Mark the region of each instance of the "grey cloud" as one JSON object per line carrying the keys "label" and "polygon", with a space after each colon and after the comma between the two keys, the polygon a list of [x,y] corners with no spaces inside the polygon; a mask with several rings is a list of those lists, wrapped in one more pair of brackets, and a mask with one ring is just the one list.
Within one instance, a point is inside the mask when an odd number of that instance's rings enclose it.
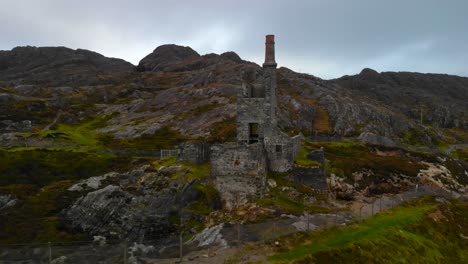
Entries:
{"label": "grey cloud", "polygon": [[415,0],[411,1],[358,0],[270,1],[216,1],[212,0],[184,1],[126,1],[122,0],[96,1],[87,0],[77,1],[44,0],[39,1],[0,1],[0,49],[10,49],[17,45],[60,46],[91,49],[107,56],[120,57],[135,64],[158,45],[169,43],[191,46],[200,53],[235,51],[245,59],[262,63],[264,34],[274,33],[277,37],[277,59],[279,64],[324,78],[334,78],[346,74],[355,74],[365,67],[370,67],[380,71],[397,70],[446,73],[468,76],[466,64],[468,57],[468,37],[466,33],[468,2],[462,0],[458,1]]}

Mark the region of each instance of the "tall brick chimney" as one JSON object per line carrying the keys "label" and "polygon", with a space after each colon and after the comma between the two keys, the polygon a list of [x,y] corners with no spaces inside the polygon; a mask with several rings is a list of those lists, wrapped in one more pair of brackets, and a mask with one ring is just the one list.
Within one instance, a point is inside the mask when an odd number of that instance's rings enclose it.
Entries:
{"label": "tall brick chimney", "polygon": [[265,61],[263,65],[263,67],[276,67],[277,65],[277,63],[275,61],[275,48],[274,35],[266,35],[265,52]]}

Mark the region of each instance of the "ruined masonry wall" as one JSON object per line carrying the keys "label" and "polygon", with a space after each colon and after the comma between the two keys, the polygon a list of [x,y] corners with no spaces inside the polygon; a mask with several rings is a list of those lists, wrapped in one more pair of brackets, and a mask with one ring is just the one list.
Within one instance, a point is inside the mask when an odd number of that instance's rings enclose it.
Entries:
{"label": "ruined masonry wall", "polygon": [[[273,171],[281,172],[285,172],[293,169],[294,159],[298,155],[300,148],[301,136],[296,136],[292,138],[285,134],[280,131],[279,130],[276,136],[270,137],[265,139],[265,148],[267,153],[268,159],[268,168]],[[279,153],[277,150],[278,145],[281,150]]]}
{"label": "ruined masonry wall", "polygon": [[224,143],[226,144],[213,145],[211,148],[211,155],[212,175],[219,177],[234,175],[247,175],[253,177],[260,177],[265,174],[266,168],[266,164],[264,152],[261,144],[243,145],[239,145],[236,143]]}
{"label": "ruined masonry wall", "polygon": [[249,137],[249,123],[259,123],[259,137],[263,138],[265,133],[265,122],[268,117],[263,108],[265,100],[264,98],[238,98],[237,111],[238,115],[237,122],[237,137],[238,141],[248,141]]}

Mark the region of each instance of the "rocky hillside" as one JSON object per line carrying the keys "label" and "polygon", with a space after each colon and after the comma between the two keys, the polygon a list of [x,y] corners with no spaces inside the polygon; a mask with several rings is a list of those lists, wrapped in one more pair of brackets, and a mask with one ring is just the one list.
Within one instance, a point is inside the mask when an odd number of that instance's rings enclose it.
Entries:
{"label": "rocky hillside", "polygon": [[75,50],[63,47],[17,47],[9,51],[0,51],[0,80],[17,84],[37,84],[45,86],[87,85],[101,83],[104,79],[108,82],[113,79],[113,76],[122,76],[130,73],[135,69],[133,65],[121,59],[107,58],[97,53],[91,51],[79,49]]}
{"label": "rocky hillside", "polygon": [[[181,217],[189,220],[185,230],[192,235],[207,226],[233,221],[257,221],[286,214],[301,214],[305,211],[327,213],[342,207],[314,190],[296,184],[289,175],[268,175],[268,191],[264,197],[254,202],[235,205],[235,213],[221,207],[218,194],[209,178],[210,164],[193,165],[171,159],[159,159],[159,149],[169,149],[186,140],[221,142],[235,139],[236,96],[243,83],[255,84],[263,72],[260,66],[242,59],[234,52],[201,55],[189,47],[164,45],[157,48],[136,66],[88,51],[63,48],[44,48],[24,47],[0,52],[0,241],[7,243],[33,241],[90,240],[95,234],[117,239],[134,236],[152,239],[173,235],[179,231]],[[468,78],[454,76],[410,73],[380,73],[367,69],[356,75],[328,81],[280,67],[278,74],[280,127],[289,134],[303,133],[310,140],[332,137],[344,142],[304,142],[303,153],[325,147],[326,167],[330,190],[341,202],[366,200],[369,196],[406,191],[423,182],[449,192],[466,193],[467,174],[468,140]],[[430,147],[447,148],[447,153],[422,153]],[[357,140],[373,143],[363,144]]]}
{"label": "rocky hillside", "polygon": [[[134,138],[151,134],[164,127],[170,128],[185,137],[221,141],[234,137],[234,131],[236,92],[243,82],[254,81],[261,72],[261,66],[244,61],[234,52],[200,55],[191,48],[174,45],[162,45],[140,61],[137,67],[118,59],[108,58],[90,51],[61,48],[44,48],[22,47],[0,52],[0,97],[2,102],[0,119],[4,132],[19,132],[27,130],[43,130],[48,124],[79,123],[85,118],[109,117],[97,131],[117,138]],[[307,136],[321,134],[357,137],[386,144],[436,145],[442,147],[452,144],[468,142],[466,131],[468,124],[467,112],[468,78],[454,76],[412,73],[380,73],[367,69],[354,76],[346,76],[333,80],[323,80],[310,75],[300,74],[285,68],[279,68],[278,73],[280,101],[280,126],[291,133],[301,132]]]}

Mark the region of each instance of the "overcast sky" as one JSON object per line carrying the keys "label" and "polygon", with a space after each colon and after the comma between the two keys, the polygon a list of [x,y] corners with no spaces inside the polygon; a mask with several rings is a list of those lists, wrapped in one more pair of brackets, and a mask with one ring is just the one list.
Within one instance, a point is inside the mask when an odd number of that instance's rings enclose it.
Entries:
{"label": "overcast sky", "polygon": [[276,60],[279,65],[327,79],[360,72],[362,68],[368,67],[379,71],[409,71],[443,73],[468,76],[468,0],[306,0],[302,1],[248,0],[186,0],[163,1],[159,0],[81,0],[77,1],[59,0],[0,0],[0,50],[9,50],[16,46],[62,46],[89,49],[110,57],[118,57],[135,64],[159,45],[170,43],[191,47],[201,54],[234,51],[244,59],[261,64],[264,56],[264,35],[276,34]]}

